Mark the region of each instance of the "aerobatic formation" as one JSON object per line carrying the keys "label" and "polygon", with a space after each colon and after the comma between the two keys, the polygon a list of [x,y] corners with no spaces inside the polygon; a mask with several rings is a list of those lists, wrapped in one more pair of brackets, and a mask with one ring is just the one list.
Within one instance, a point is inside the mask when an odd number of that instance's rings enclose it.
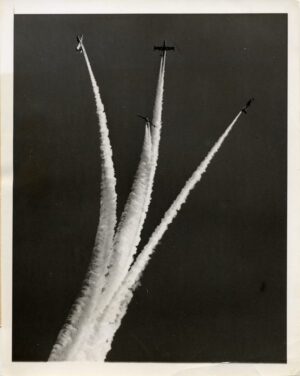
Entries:
{"label": "aerobatic formation", "polygon": [[89,360],[104,361],[111,347],[114,336],[119,327],[131,300],[135,289],[139,283],[143,272],[160,240],[184,203],[191,191],[200,180],[214,156],[217,152],[242,113],[246,113],[254,98],[251,98],[235,117],[188,180],[154,231],[148,242],[140,252],[136,255],[141,238],[141,233],[151,200],[153,185],[158,159],[161,132],[166,55],[167,51],[174,51],[175,47],[167,46],[165,40],[161,46],[154,46],[154,50],[160,51],[160,64],[152,120],[147,116],[138,115],[145,123],[145,134],[139,163],[129,195],[119,222],[116,214],[117,204],[116,181],[107,121],[98,85],[94,76],[83,41],[83,36],[77,36],[77,45],[76,50],[82,54],[86,63],[94,94],[99,125],[101,166],[100,215],[92,257],[81,291],[70,312],[65,324],[61,330],[49,357],[49,361],[64,361]]}

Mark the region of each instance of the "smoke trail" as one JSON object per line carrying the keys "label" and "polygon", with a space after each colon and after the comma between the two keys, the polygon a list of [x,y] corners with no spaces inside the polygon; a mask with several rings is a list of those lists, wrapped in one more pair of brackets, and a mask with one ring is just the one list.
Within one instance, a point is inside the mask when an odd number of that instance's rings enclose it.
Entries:
{"label": "smoke trail", "polygon": [[50,355],[49,360],[61,360],[68,359],[73,348],[79,342],[85,326],[90,319],[92,313],[97,302],[97,297],[104,287],[107,273],[108,264],[111,256],[114,232],[116,223],[116,209],[117,197],[115,188],[116,182],[113,162],[112,157],[112,150],[109,138],[109,132],[107,126],[107,121],[100,95],[99,88],[96,81],[85,49],[82,43],[82,51],[85,59],[94,93],[99,124],[100,142],[101,174],[101,184],[100,215],[92,257],[87,274],[80,295],[75,302],[67,319],[66,323],[60,332]]}
{"label": "smoke trail", "polygon": [[151,196],[155,173],[157,165],[159,149],[160,140],[162,123],[163,96],[164,90],[164,78],[165,74],[166,54],[164,53],[160,63],[160,72],[158,80],[157,88],[154,106],[153,111],[152,122],[154,126],[152,130],[153,154],[151,175],[150,179],[149,188],[149,196],[148,200],[150,205]]}
{"label": "smoke trail", "polygon": [[[140,241],[140,236],[145,218],[150,204],[152,190],[158,156],[158,152],[161,128],[161,123],[163,99],[164,76],[165,64],[165,58],[162,57],[160,64],[156,96],[155,100],[153,118],[156,122],[151,134],[147,140],[152,141],[151,160],[149,151],[151,144],[147,145],[146,163],[141,165],[141,173],[136,178],[123,213],[115,238],[114,245],[114,252],[110,263],[111,273],[109,277],[109,290],[107,294],[109,301],[127,273],[131,264],[138,245]],[[150,123],[146,128],[150,129]],[[105,309],[105,301],[103,305]]]}
{"label": "smoke trail", "polygon": [[[104,291],[95,311],[94,318],[95,325],[90,331],[87,341],[82,342],[80,352],[76,354],[76,359],[83,359],[87,358],[100,360],[96,350],[95,359],[93,356],[94,343],[98,341],[97,334],[102,326],[102,316],[104,311],[108,305],[112,304],[112,298],[126,276],[132,263],[139,242],[142,229],[150,204],[156,167],[157,167],[158,153],[161,132],[165,66],[165,54],[161,59],[160,64],[156,94],[153,112],[153,126],[151,134],[152,148],[151,159],[148,158],[142,175],[135,180],[135,186],[140,189],[138,195],[134,186],[129,198],[128,204],[126,206],[115,237],[114,250],[111,260],[110,267],[110,273],[106,291]],[[88,335],[88,330],[84,330]],[[144,179],[141,183],[141,177]]]}
{"label": "smoke trail", "polygon": [[[146,216],[144,207],[145,205],[145,198],[147,191],[149,179],[149,172],[151,165],[152,157],[152,141],[149,122],[147,123],[145,129],[145,134],[144,143],[139,165],[137,171],[130,193],[120,220],[114,241],[114,253],[111,260],[111,269],[115,268],[114,273],[119,279],[122,274],[126,274],[129,268],[136,250],[137,245],[140,241],[140,236],[144,220]],[[112,275],[110,277],[110,284],[111,282]]]}
{"label": "smoke trail", "polygon": [[[143,147],[138,168],[135,177],[132,187],[119,224],[121,228],[120,232],[116,240],[117,243],[114,251],[116,255],[111,258],[116,260],[112,262],[111,274],[108,278],[107,289],[103,293],[93,314],[93,319],[88,327],[85,327],[85,338],[81,341],[80,346],[72,355],[72,359],[81,360],[87,360],[92,359],[89,349],[90,343],[94,343],[94,336],[95,328],[99,325],[98,321],[105,308],[105,300],[111,299],[112,289],[115,284],[115,289],[119,288],[118,278],[121,273],[123,276],[123,280],[128,271],[132,261],[130,261],[132,249],[137,241],[136,238],[140,235],[144,213],[143,209],[149,176],[148,172],[150,168],[152,141],[149,124],[147,123],[145,127],[145,133]],[[94,357],[94,360],[99,359]]]}
{"label": "smoke trail", "polygon": [[119,327],[122,319],[126,313],[129,304],[132,298],[134,290],[139,283],[143,272],[148,262],[158,243],[166,231],[169,225],[176,216],[181,207],[185,202],[190,192],[200,180],[214,156],[217,152],[228,135],[241,114],[240,111],[235,118],[215,144],[204,159],[185,184],[185,185],[173,203],[168,210],[150,238],[147,244],[141,252],[132,266],[124,281],[110,303],[101,319],[101,325],[94,337],[99,341],[89,348],[91,358],[101,360],[105,360],[107,354],[111,347],[111,344],[115,333]]}

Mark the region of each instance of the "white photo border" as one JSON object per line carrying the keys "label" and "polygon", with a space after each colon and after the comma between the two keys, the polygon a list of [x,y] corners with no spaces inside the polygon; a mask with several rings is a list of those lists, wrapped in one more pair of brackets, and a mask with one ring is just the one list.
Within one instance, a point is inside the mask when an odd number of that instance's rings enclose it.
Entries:
{"label": "white photo border", "polygon": [[[300,23],[299,0],[179,0],[175,1],[157,0],[109,0],[60,0],[1,0],[0,13],[1,47],[0,51],[1,67],[1,85],[0,106],[1,126],[1,267],[2,307],[1,347],[3,375],[42,376],[70,375],[74,376],[113,375],[174,376],[223,375],[270,375],[291,376],[300,374],[300,274],[298,270],[300,266],[300,117],[299,105],[300,101]],[[12,193],[13,171],[13,28],[14,14],[58,14],[153,13],[207,13],[288,13],[288,197],[287,216],[288,284],[287,299],[287,364],[282,364],[184,363],[113,363],[79,362],[12,362],[12,249]]]}

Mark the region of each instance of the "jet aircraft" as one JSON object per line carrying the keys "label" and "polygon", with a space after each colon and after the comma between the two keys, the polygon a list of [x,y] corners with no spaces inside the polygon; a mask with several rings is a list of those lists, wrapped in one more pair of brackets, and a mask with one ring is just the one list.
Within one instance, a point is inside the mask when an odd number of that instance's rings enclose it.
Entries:
{"label": "jet aircraft", "polygon": [[174,51],[175,49],[175,47],[173,46],[168,46],[166,45],[166,41],[164,40],[162,45],[160,46],[154,46],[153,49],[156,50],[161,51],[161,53],[162,55],[166,53],[166,51]]}
{"label": "jet aircraft", "polygon": [[155,126],[149,118],[150,117],[140,115],[136,115],[139,117],[144,120],[145,120],[145,122],[153,126],[154,128]]}
{"label": "jet aircraft", "polygon": [[83,39],[83,35],[79,36],[78,37],[78,34],[76,38],[78,43],[76,47],[76,51],[77,51],[81,53],[83,52],[82,45]]}
{"label": "jet aircraft", "polygon": [[254,100],[253,96],[252,98],[249,99],[245,105],[241,110],[244,114],[247,114],[247,110],[248,108]]}

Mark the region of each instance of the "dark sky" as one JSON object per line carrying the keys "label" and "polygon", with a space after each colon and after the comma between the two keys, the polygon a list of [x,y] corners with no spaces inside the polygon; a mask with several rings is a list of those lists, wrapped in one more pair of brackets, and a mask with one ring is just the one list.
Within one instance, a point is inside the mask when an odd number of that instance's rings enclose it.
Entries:
{"label": "dark sky", "polygon": [[15,15],[14,145],[13,360],[46,360],[81,285],[91,255],[99,214],[100,162],[98,152],[98,128],[92,91],[84,59],[75,50],[77,34],[82,34],[106,108],[116,169],[119,213],[125,203],[139,158],[145,128],[136,113],[151,116],[160,57],[153,51],[153,45],[165,40],[176,45],[176,52],[167,55],[163,126],[159,162],[151,207],[142,235],[144,244],[187,179],[243,105],[253,95],[255,101],[248,114],[242,116],[176,219],[163,238],[145,272],[116,337],[108,361],[214,362],[224,361],[245,362],[284,362],[286,358],[286,194],[287,158],[287,15],[240,15]]}

